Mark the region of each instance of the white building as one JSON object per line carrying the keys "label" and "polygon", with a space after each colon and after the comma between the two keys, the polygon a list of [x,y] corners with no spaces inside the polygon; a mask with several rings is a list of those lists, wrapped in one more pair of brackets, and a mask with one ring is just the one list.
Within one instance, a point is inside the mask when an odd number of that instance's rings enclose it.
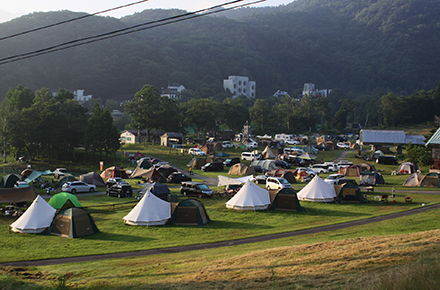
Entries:
{"label": "white building", "polygon": [[327,97],[328,95],[332,90],[330,89],[325,89],[319,90],[315,89],[315,84],[311,83],[305,83],[304,86],[302,94],[303,96],[310,95],[317,97]]}
{"label": "white building", "polygon": [[180,94],[183,90],[187,89],[182,85],[178,84],[173,83],[175,84],[169,84],[167,88],[162,88],[161,92],[161,96],[166,96],[171,99],[176,99],[180,98]]}
{"label": "white building", "polygon": [[94,95],[84,95],[84,90],[75,90],[77,91],[73,91],[74,99],[80,103],[84,103],[90,100],[93,96]]}
{"label": "white building", "polygon": [[256,82],[254,81],[249,81],[249,77],[237,76],[229,76],[227,80],[223,80],[223,86],[225,90],[228,89],[232,94],[234,98],[240,96],[238,95],[243,95],[247,97],[248,98],[255,98],[256,96]]}

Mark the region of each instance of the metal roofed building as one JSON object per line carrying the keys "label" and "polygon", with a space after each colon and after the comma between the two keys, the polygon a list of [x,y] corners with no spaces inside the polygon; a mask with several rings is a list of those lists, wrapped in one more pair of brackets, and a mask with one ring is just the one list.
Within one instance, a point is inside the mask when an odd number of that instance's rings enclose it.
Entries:
{"label": "metal roofed building", "polygon": [[425,137],[422,135],[406,135],[404,131],[398,130],[374,130],[362,129],[360,132],[360,145],[401,145],[410,143],[420,145],[425,145],[424,141]]}

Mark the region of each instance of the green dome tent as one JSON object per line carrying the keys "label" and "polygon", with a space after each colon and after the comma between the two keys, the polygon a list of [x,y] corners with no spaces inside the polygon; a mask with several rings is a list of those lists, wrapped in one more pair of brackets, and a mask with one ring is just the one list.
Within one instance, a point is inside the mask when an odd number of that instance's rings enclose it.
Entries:
{"label": "green dome tent", "polygon": [[73,207],[61,210],[55,216],[52,223],[50,228],[49,233],[53,235],[57,235],[63,237],[76,238],[96,233],[99,233],[99,231],[90,215],[86,209]]}
{"label": "green dome tent", "polygon": [[170,220],[170,224],[181,225],[206,225],[211,221],[203,205],[200,201],[193,199],[187,199],[178,203],[176,207],[172,203],[172,216]]}
{"label": "green dome tent", "polygon": [[75,195],[66,192],[62,192],[55,195],[49,200],[49,203],[53,208],[58,209],[64,209],[74,207],[82,207],[81,203],[80,203]]}
{"label": "green dome tent", "polygon": [[284,189],[276,190],[271,190],[269,191],[271,203],[271,209],[277,210],[296,211],[302,211],[300,204],[295,191],[293,189],[289,188],[282,188]]}

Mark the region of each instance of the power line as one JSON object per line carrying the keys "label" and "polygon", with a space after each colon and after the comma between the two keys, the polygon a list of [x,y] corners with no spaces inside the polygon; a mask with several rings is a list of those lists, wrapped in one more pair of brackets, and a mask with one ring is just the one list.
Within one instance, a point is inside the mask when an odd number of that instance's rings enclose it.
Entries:
{"label": "power line", "polygon": [[[232,5],[245,0],[236,0],[234,1],[228,2],[208,8],[199,10],[194,12],[189,12],[182,14],[158,20],[147,22],[122,29],[109,32],[76,40],[70,41],[35,51],[12,56],[0,59],[0,65],[34,57],[70,48],[92,43],[140,31],[170,24],[199,17],[243,7],[267,1],[265,0],[259,0],[230,7],[225,8],[224,6]],[[146,27],[141,26],[151,25]]]}
{"label": "power line", "polygon": [[120,6],[113,8],[108,9],[98,12],[91,14],[89,14],[63,21],[36,28],[32,29],[22,32],[3,37],[0,38],[0,41],[23,35],[52,27],[64,24],[83,19],[101,14],[120,9],[150,1],[148,0],[143,0],[139,1]]}

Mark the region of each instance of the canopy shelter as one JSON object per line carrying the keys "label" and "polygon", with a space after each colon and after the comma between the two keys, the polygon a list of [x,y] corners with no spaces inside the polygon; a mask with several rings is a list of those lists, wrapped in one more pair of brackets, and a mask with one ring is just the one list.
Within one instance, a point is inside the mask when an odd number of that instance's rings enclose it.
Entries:
{"label": "canopy shelter", "polygon": [[79,201],[75,195],[66,192],[62,192],[53,196],[49,201],[49,203],[53,208],[58,209],[64,209],[74,207],[82,207],[81,203]]}
{"label": "canopy shelter", "polygon": [[56,214],[50,227],[49,232],[50,234],[59,236],[64,237],[72,238],[76,238],[96,233],[99,233],[99,231],[90,215],[87,210],[83,208],[74,207],[61,210]]}
{"label": "canopy shelter", "polygon": [[53,175],[53,172],[49,170],[43,171],[39,171],[33,170],[32,173],[24,180],[28,183],[32,182],[36,179],[41,176],[48,175]]}
{"label": "canopy shelter", "polygon": [[171,207],[170,203],[159,198],[153,194],[149,191],[147,191],[139,202],[127,215],[123,217],[124,222],[130,225],[149,226],[153,226],[164,225],[170,219],[171,215]]}
{"label": "canopy shelter", "polygon": [[51,206],[39,195],[38,195],[33,202],[25,212],[15,222],[10,225],[12,231],[16,232],[25,233],[31,233],[36,234],[44,232],[45,230],[49,228],[56,212],[56,210]]}
{"label": "canopy shelter", "polygon": [[177,204],[172,202],[172,215],[169,221],[170,224],[181,225],[206,225],[211,221],[207,213],[205,208],[201,202],[197,200],[193,199],[188,199],[181,201]]}
{"label": "canopy shelter", "polygon": [[97,186],[98,187],[102,187],[106,185],[104,181],[100,175],[98,173],[94,172],[88,172],[90,173],[80,175],[79,180],[80,181],[82,181],[88,184],[92,184]]}
{"label": "canopy shelter", "polygon": [[10,174],[3,176],[3,177],[0,181],[0,187],[3,188],[13,188],[16,182],[22,180],[22,176],[17,174]]}
{"label": "canopy shelter", "polygon": [[33,200],[36,198],[36,195],[33,188],[30,186],[26,187],[14,188],[0,188],[0,203],[18,203]]}
{"label": "canopy shelter", "polygon": [[317,174],[306,186],[297,193],[299,200],[302,200],[316,202],[333,202],[336,197],[334,186],[329,184],[323,181]]}
{"label": "canopy shelter", "polygon": [[293,189],[289,188],[282,188],[284,189],[272,190],[269,191],[271,203],[271,209],[279,210],[294,211],[302,211],[296,192]]}
{"label": "canopy shelter", "polygon": [[268,208],[271,204],[269,195],[268,191],[255,184],[249,180],[247,180],[242,188],[226,203],[226,207],[230,209],[241,210],[264,210]]}
{"label": "canopy shelter", "polygon": [[228,185],[241,184],[249,180],[253,179],[253,175],[249,175],[241,178],[232,178],[224,176],[218,175],[218,185],[216,186],[223,186]]}

